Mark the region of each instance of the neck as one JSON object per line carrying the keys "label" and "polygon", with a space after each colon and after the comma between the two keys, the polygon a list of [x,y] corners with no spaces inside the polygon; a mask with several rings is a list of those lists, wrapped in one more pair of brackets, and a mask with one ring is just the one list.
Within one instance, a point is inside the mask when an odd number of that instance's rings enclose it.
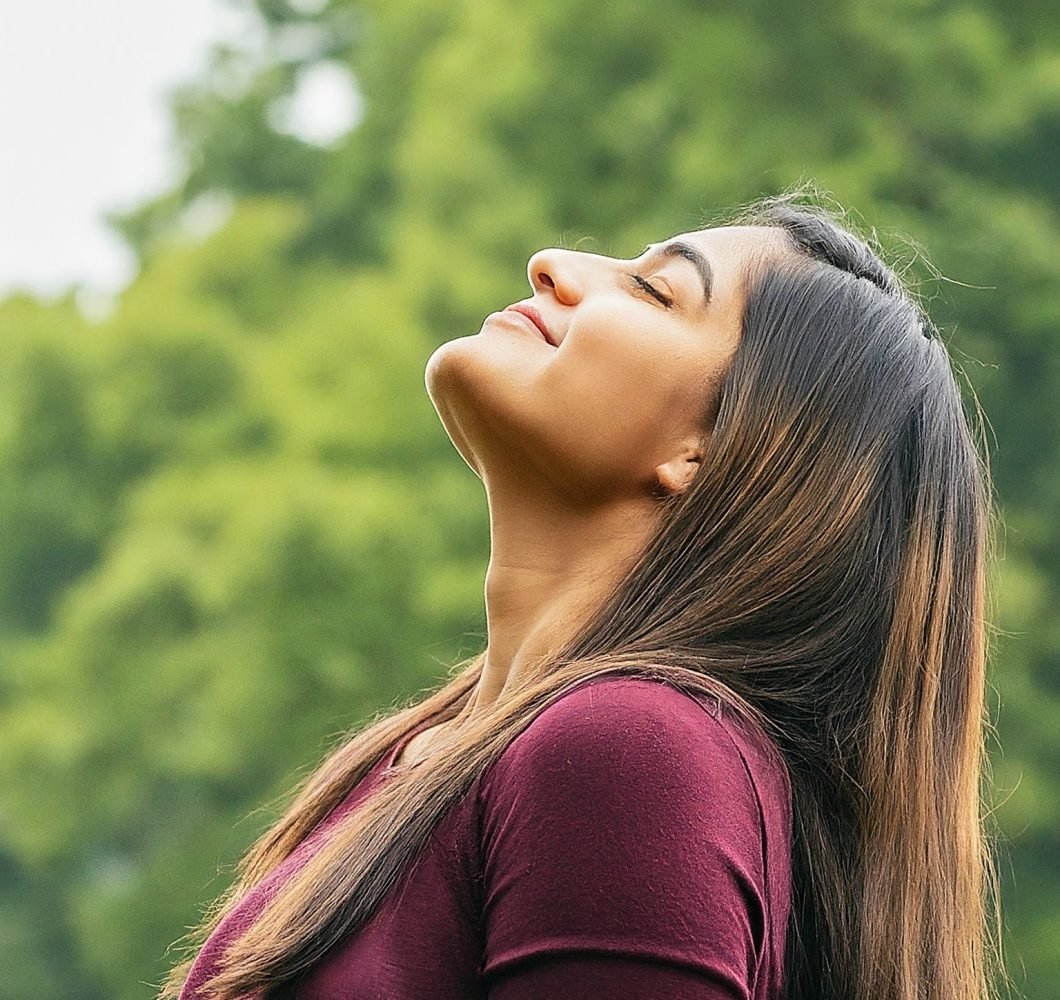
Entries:
{"label": "neck", "polygon": [[490,515],[491,554],[485,581],[485,598],[488,638],[485,666],[467,714],[473,716],[497,702],[524,671],[561,647],[623,577],[648,542],[657,525],[651,500],[627,498],[582,509],[526,495],[524,483],[521,491],[487,486]]}

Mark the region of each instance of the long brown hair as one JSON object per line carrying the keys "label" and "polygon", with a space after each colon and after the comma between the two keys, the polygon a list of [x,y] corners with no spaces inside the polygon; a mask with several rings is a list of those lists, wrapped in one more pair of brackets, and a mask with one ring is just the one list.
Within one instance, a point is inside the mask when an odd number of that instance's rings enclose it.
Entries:
{"label": "long brown hair", "polygon": [[[469,708],[486,654],[458,663],[447,682],[429,697],[367,727],[344,743],[309,777],[285,815],[247,852],[237,884],[220,900],[192,940],[198,944],[246,891],[282,861],[397,741],[422,723],[453,721],[445,742],[419,767],[403,769],[339,824],[323,848],[282,887],[253,926],[231,944],[211,995],[230,1000],[258,989],[276,997],[369,919],[443,816],[542,709],[575,683],[606,672],[658,679],[687,691],[718,695],[769,734],[785,757],[793,793],[793,902],[786,963],[786,997],[799,1000],[985,1000],[1001,970],[998,881],[984,824],[985,735],[992,729],[984,708],[986,644],[985,573],[995,517],[980,413],[964,404],[948,351],[922,309],[871,247],[811,197],[799,191],[755,203],[733,221],[781,228],[790,251],[761,259],[746,275],[742,335],[714,413],[703,414],[710,441],[697,477],[684,493],[664,498],[660,528],[622,581],[564,648],[519,678],[505,698],[469,718]],[[161,996],[177,996],[188,961],[174,969]]]}

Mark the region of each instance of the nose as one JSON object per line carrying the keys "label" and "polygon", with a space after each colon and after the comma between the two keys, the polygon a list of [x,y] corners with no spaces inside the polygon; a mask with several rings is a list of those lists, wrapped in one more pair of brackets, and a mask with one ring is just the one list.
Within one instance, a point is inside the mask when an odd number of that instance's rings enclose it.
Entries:
{"label": "nose", "polygon": [[582,285],[577,276],[577,252],[556,248],[548,248],[537,252],[529,259],[527,271],[529,280],[534,292],[551,291],[563,305],[576,305],[582,298]]}

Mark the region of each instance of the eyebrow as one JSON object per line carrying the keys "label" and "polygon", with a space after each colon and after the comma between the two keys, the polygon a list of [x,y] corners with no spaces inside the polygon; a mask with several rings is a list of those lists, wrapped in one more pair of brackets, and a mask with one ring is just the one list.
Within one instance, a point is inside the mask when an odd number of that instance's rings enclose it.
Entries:
{"label": "eyebrow", "polygon": [[687,260],[695,267],[702,282],[705,304],[709,306],[711,302],[713,286],[713,273],[710,263],[700,251],[690,244],[682,241],[673,241],[660,246],[649,244],[644,250],[653,257],[675,257]]}

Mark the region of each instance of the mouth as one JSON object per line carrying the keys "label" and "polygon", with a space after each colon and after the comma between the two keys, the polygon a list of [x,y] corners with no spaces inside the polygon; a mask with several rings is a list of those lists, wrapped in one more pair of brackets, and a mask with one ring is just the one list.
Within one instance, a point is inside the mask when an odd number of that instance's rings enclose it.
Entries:
{"label": "mouth", "polygon": [[558,347],[557,340],[548,328],[540,314],[534,307],[524,303],[518,303],[508,307],[505,311],[511,311],[516,312],[527,318],[537,329],[548,343],[554,347]]}

